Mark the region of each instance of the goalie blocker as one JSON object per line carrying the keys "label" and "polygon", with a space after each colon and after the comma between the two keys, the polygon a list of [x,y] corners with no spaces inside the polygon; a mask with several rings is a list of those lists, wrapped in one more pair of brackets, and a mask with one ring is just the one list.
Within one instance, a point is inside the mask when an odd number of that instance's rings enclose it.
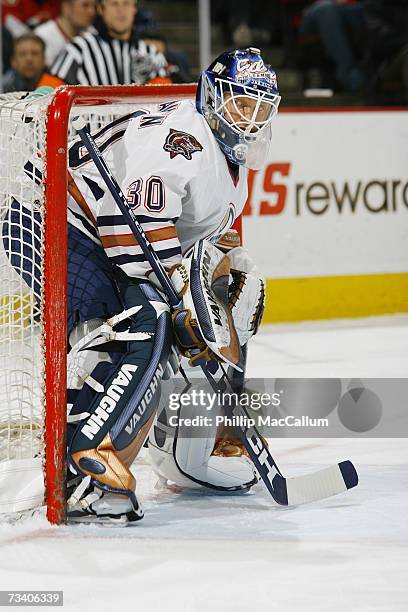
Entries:
{"label": "goalie blocker", "polygon": [[182,308],[178,308],[173,314],[173,321],[177,341],[182,353],[190,359],[190,365],[198,365],[212,359],[222,361],[240,372],[244,371],[244,357],[242,348],[257,331],[263,314],[265,297],[264,282],[246,250],[241,247],[234,247],[226,255],[207,240],[200,240],[195,245],[192,254],[173,270],[171,278],[177,291],[182,297]]}

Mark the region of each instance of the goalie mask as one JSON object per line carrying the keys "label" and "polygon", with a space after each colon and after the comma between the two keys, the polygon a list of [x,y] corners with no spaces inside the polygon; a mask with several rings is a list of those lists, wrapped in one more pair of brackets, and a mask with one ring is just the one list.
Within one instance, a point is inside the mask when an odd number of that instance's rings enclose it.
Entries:
{"label": "goalie mask", "polygon": [[198,86],[196,103],[197,109],[205,118],[221,149],[230,161],[257,171],[264,165],[271,144],[271,122],[278,110],[280,100],[275,73],[263,60],[258,49],[250,48],[245,50],[238,50],[222,54],[201,74]]}

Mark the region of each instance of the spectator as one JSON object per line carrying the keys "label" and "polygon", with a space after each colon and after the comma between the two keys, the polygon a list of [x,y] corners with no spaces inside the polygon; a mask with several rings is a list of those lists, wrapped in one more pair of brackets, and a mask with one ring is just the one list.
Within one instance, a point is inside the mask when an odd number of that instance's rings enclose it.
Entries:
{"label": "spectator", "polygon": [[178,84],[185,83],[191,83],[193,79],[188,59],[185,53],[177,49],[168,46],[167,40],[163,35],[153,32],[146,32],[141,35],[141,37],[146,44],[155,46],[156,50],[163,54],[167,62],[168,66],[167,70],[172,83]]}
{"label": "spectator", "polygon": [[153,31],[156,27],[152,11],[143,7],[138,6],[136,17],[134,23],[134,28],[139,36],[146,31]]}
{"label": "spectator", "polygon": [[64,49],[66,45],[73,37],[78,35],[92,24],[95,16],[95,0],[62,0],[61,3],[60,13],[57,18],[48,21],[36,27],[34,32],[43,39],[46,45],[46,62],[49,67],[60,52]]}
{"label": "spectator", "polygon": [[325,51],[335,65],[336,78],[344,91],[355,92],[361,89],[365,85],[366,77],[358,62],[353,45],[353,38],[357,38],[363,32],[363,12],[361,3],[357,2],[350,3],[346,0],[317,0],[309,7],[305,11],[299,27],[299,35],[318,34]]}
{"label": "spectator", "polygon": [[[371,92],[377,95],[376,89],[387,91],[391,101],[398,104],[408,104],[408,0],[396,0],[392,3],[381,0],[366,0],[363,4],[364,16],[367,32],[367,40],[368,62],[374,74],[374,79],[370,86]],[[378,102],[382,102],[381,98]]]}
{"label": "spectator", "polygon": [[137,11],[137,4],[135,0],[99,0],[97,5],[98,15],[94,32],[88,32],[74,38],[56,59],[51,68],[51,73],[68,84],[96,85],[141,84],[155,80],[170,82],[166,75],[166,61],[163,55],[139,40],[134,30],[134,22]]}
{"label": "spectator", "polygon": [[15,38],[29,31],[29,27],[34,27],[46,20],[52,19],[58,15],[58,2],[51,2],[48,0],[2,0],[2,18],[4,24]]}
{"label": "spectator", "polygon": [[266,2],[263,0],[224,0],[221,2],[218,0],[212,0],[212,13],[214,20],[218,22],[222,25],[224,32],[230,43],[238,47],[245,47],[252,44],[264,44],[276,39],[278,23],[278,1]]}
{"label": "spectator", "polygon": [[19,91],[33,91],[36,87],[45,70],[45,45],[41,38],[33,34],[24,34],[15,40],[11,60],[11,67],[3,77],[2,84],[4,92]]}

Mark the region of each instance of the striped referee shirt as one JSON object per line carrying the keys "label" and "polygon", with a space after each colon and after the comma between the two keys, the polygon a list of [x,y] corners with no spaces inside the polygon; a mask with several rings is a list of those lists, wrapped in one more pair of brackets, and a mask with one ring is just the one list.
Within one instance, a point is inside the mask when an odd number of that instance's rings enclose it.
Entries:
{"label": "striped referee shirt", "polygon": [[145,44],[142,40],[138,40],[134,37],[126,41],[111,38],[106,32],[94,29],[79,36],[74,37],[57,57],[51,67],[50,72],[68,84],[95,85],[143,84],[156,76],[165,77],[167,63],[164,56],[153,47]]}

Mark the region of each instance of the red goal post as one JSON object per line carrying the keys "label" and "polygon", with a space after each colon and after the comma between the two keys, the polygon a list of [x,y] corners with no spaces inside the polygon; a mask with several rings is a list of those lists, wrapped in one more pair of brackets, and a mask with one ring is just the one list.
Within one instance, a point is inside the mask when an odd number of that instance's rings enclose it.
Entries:
{"label": "red goal post", "polygon": [[[133,105],[152,105],[173,99],[195,99],[196,84],[182,85],[116,86],[106,87],[64,86],[55,90],[38,112],[41,116],[32,118],[31,102],[20,93],[0,95],[0,151],[5,159],[0,162],[0,227],[8,223],[10,233],[7,244],[0,239],[5,254],[0,253],[0,285],[20,283],[17,298],[11,288],[5,294],[0,292],[0,370],[14,360],[13,345],[38,342],[40,348],[30,348],[30,360],[26,355],[24,346],[22,354],[0,381],[0,489],[2,484],[2,459],[12,460],[26,457],[21,451],[15,452],[15,447],[22,444],[26,435],[30,434],[41,448],[33,450],[32,439],[25,443],[29,456],[42,461],[48,520],[56,525],[65,521],[66,425],[67,381],[67,157],[69,134],[72,138],[71,119],[77,114],[92,112],[99,119],[98,128],[107,120],[99,117],[114,110],[118,114],[126,114]],[[27,300],[24,292],[34,288],[35,280],[27,285],[11,268],[9,251],[17,240],[8,216],[13,205],[14,194],[23,191],[20,178],[28,150],[36,157],[42,165],[41,197],[39,202],[34,192],[28,196],[33,208],[41,212],[41,245],[38,257],[41,261],[41,290]],[[29,404],[35,400],[29,396],[35,385],[27,381],[30,376],[37,376],[36,387],[41,409],[33,420]],[[10,408],[7,422],[7,407],[14,392],[22,396],[14,409]],[[27,245],[19,245],[21,262],[27,255]],[[27,371],[19,372],[21,363],[29,363]],[[11,483],[13,476],[12,468],[6,475]],[[30,327],[34,328],[34,341],[28,333]],[[2,511],[2,499],[0,491],[0,514]],[[2,391],[5,383],[11,388]],[[12,511],[20,510],[20,503]],[[42,355],[37,364],[37,353]],[[237,229],[241,234],[239,218]],[[36,305],[40,301],[40,311]]]}
{"label": "red goal post", "polygon": [[[45,353],[54,357],[46,361],[45,372],[46,385],[45,396],[46,409],[45,424],[45,487],[47,498],[47,518],[52,523],[62,523],[65,518],[65,441],[66,419],[66,359],[67,343],[66,320],[67,316],[66,285],[67,238],[64,228],[66,224],[66,206],[60,205],[67,199],[67,163],[68,129],[71,109],[76,106],[94,106],[114,104],[152,104],[173,98],[188,99],[195,96],[196,85],[153,85],[151,86],[123,86],[101,87],[67,86],[57,90],[47,111],[47,135],[46,139],[47,171],[47,181],[45,193],[46,205],[45,282]],[[61,238],[57,243],[54,239],[55,234]],[[50,386],[46,381],[53,381]]]}

